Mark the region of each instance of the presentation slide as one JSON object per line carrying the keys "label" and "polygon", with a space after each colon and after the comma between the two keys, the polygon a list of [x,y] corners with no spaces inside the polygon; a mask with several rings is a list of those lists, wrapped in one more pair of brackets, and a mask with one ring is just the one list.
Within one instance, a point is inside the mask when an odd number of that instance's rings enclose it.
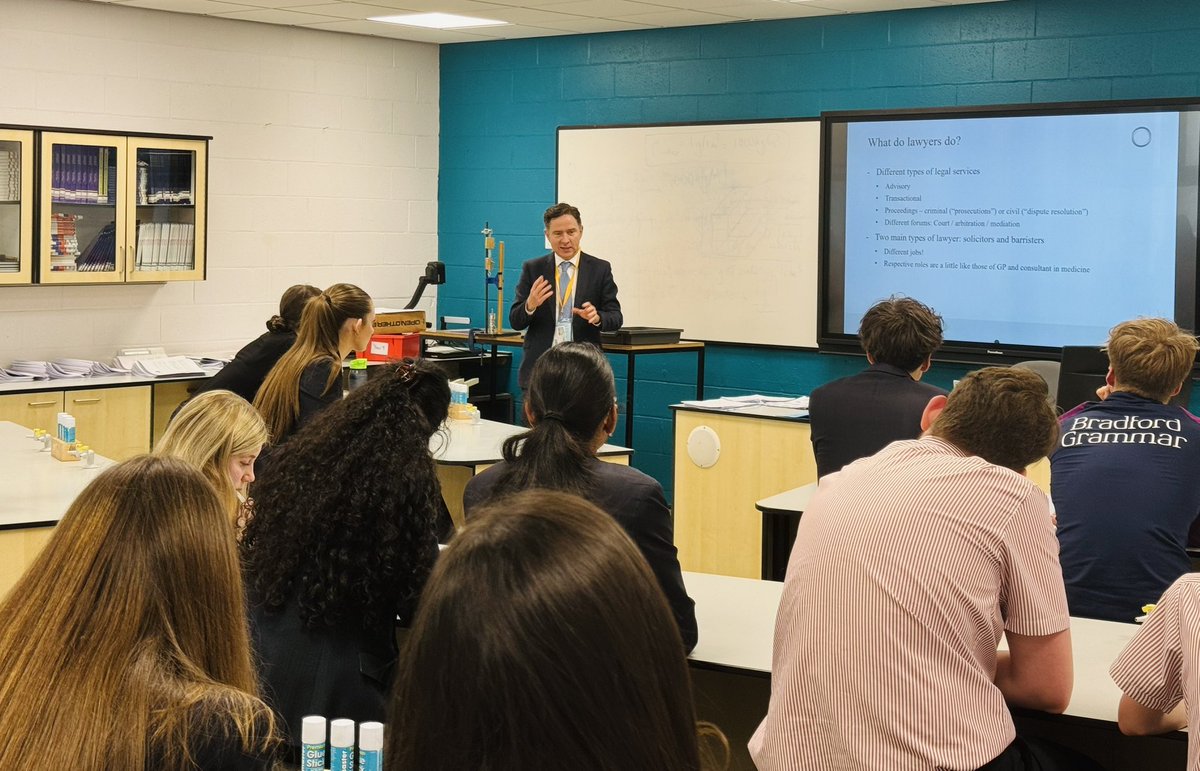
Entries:
{"label": "presentation slide", "polygon": [[1045,346],[1100,344],[1115,322],[1139,316],[1175,317],[1176,239],[1196,237],[1189,223],[1176,216],[1181,116],[1176,111],[859,122],[847,124],[846,157],[844,332],[853,334],[865,309],[895,292],[919,298],[944,316],[946,340]]}

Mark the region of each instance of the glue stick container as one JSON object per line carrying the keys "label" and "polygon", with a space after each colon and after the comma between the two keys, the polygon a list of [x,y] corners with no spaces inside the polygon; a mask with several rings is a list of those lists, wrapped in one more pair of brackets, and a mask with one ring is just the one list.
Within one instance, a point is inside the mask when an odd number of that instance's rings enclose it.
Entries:
{"label": "glue stick container", "polygon": [[301,737],[302,741],[301,764],[302,771],[324,771],[326,767],[326,720],[323,716],[315,715],[303,717]]}
{"label": "glue stick container", "polygon": [[70,443],[74,443],[76,439],[76,424],[75,419],[71,414],[64,413],[62,417],[63,434],[61,438],[65,442]]}
{"label": "glue stick container", "polygon": [[384,725],[379,722],[364,722],[359,727],[359,771],[382,771],[382,754]]}
{"label": "glue stick container", "polygon": [[342,718],[333,720],[330,725],[330,758],[329,771],[354,771],[355,725],[353,720]]}
{"label": "glue stick container", "polygon": [[56,435],[59,440],[64,440],[65,432],[65,418],[68,414],[64,412],[58,412],[56,418]]}

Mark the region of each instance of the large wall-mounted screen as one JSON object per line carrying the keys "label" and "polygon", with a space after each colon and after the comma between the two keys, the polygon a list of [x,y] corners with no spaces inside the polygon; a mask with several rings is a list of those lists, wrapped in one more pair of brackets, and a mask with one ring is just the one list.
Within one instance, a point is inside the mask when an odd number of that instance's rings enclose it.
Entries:
{"label": "large wall-mounted screen", "polygon": [[945,323],[944,358],[998,360],[1051,355],[1063,345],[1101,345],[1115,322],[1140,316],[1163,316],[1194,329],[1196,302],[1197,205],[1200,105],[1103,103],[958,112],[840,113],[823,115],[822,220],[820,342],[826,349],[851,348],[861,315],[872,303],[896,293],[918,298],[938,311]]}

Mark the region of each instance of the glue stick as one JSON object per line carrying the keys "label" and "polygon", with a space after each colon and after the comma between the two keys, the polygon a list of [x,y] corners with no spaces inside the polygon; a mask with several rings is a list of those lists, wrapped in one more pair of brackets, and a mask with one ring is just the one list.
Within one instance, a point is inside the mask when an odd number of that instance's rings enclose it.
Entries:
{"label": "glue stick", "polygon": [[326,720],[323,716],[315,715],[303,717],[302,724],[302,771],[324,771],[326,754]]}
{"label": "glue stick", "polygon": [[359,771],[382,771],[383,724],[379,722],[363,722],[359,728]]}
{"label": "glue stick", "polygon": [[353,720],[342,718],[333,720],[330,725],[330,758],[329,771],[354,771],[355,724]]}

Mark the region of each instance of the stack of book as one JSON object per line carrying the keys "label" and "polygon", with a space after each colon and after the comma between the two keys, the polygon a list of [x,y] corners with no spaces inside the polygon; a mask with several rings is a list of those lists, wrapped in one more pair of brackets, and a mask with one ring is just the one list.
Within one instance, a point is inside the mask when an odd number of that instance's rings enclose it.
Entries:
{"label": "stack of book", "polygon": [[137,230],[136,270],[150,271],[191,270],[194,266],[194,225],[189,223],[139,223]]}
{"label": "stack of book", "polygon": [[14,202],[20,200],[20,150],[8,150],[0,146],[0,201]]}
{"label": "stack of book", "polygon": [[194,153],[190,151],[144,150],[138,153],[138,205],[153,205],[166,204],[189,205],[193,203],[193,183]]}
{"label": "stack of book", "polygon": [[52,167],[51,196],[54,203],[115,204],[115,185],[116,181],[115,156],[113,148],[55,144],[52,151]]}
{"label": "stack of book", "polygon": [[76,261],[76,270],[81,271],[93,272],[100,271],[116,271],[115,222],[106,224],[82,252]]}
{"label": "stack of book", "polygon": [[52,213],[50,223],[50,255],[52,271],[67,271],[76,269],[76,258],[80,255],[78,243],[76,223],[81,216],[61,213]]}

